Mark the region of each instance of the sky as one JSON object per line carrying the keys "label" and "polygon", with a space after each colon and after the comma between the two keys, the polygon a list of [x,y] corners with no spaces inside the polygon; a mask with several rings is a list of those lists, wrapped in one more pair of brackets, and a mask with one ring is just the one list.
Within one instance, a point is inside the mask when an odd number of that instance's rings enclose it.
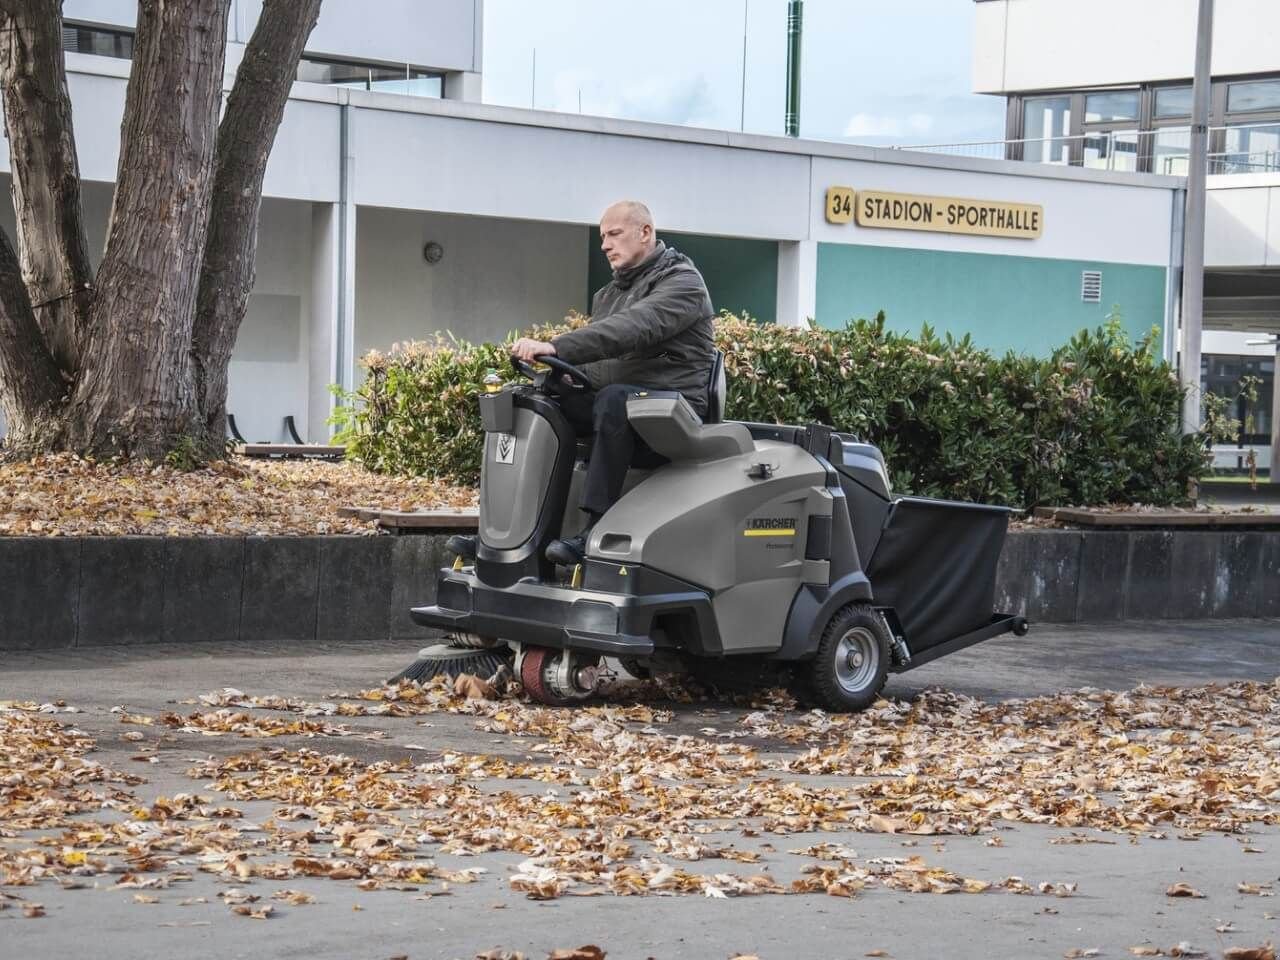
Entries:
{"label": "sky", "polygon": [[[787,0],[484,0],[484,98],[485,102],[577,113],[599,115],[782,135],[785,103]],[[883,145],[941,143],[1003,139],[1004,107],[1002,98],[970,93],[974,0],[806,0],[804,7],[800,132],[803,137]],[[746,29],[745,97],[743,83],[744,13]]]}

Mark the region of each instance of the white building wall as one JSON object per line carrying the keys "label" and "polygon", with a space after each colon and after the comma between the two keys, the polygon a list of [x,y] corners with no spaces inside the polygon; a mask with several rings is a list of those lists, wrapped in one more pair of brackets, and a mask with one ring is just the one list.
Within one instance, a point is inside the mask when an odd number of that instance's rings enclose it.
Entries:
{"label": "white building wall", "polygon": [[[480,71],[482,36],[482,0],[323,0],[320,18],[306,45],[308,54],[411,65],[450,71]],[[132,29],[136,22],[137,0],[64,0],[63,19]],[[261,10],[261,0],[233,0],[228,22],[228,42],[242,44],[248,42]]]}
{"label": "white building wall", "polygon": [[[495,219],[361,207],[357,219],[356,276],[356,357],[372,349],[386,350],[395,342],[429,339],[448,330],[469,341],[500,340],[509,332],[535,324],[561,321],[570,309],[584,309],[587,296],[588,229],[582,226]],[[443,258],[436,264],[427,263],[423,255],[424,244],[433,241],[443,246]]]}
{"label": "white building wall", "polygon": [[[1189,78],[1193,73],[1198,0],[980,0],[976,5],[973,81],[974,92],[995,93],[1156,81]],[[1274,0],[1218,0],[1215,6],[1212,64],[1213,76],[1275,71],[1280,63],[1280,4]]]}
{"label": "white building wall", "polygon": [[1280,175],[1236,175],[1210,178],[1212,188],[1206,191],[1205,265],[1209,267],[1230,266],[1280,266]]}

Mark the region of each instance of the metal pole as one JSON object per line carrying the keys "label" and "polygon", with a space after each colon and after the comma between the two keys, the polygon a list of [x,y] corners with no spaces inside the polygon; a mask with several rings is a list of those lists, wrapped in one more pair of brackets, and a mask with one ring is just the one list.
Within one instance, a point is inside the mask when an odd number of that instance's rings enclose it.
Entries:
{"label": "metal pole", "polygon": [[743,39],[742,66],[741,91],[740,130],[745,132],[745,94],[747,59],[748,23],[749,0],[744,0],[744,16]]}
{"label": "metal pole", "polygon": [[787,29],[787,79],[785,125],[785,135],[792,137],[799,137],[800,111],[801,56],[803,9],[803,0],[788,0]]}
{"label": "metal pole", "polygon": [[1180,374],[1184,389],[1183,422],[1184,433],[1194,433],[1201,425],[1201,392],[1200,381],[1204,271],[1205,199],[1207,165],[1208,110],[1210,94],[1213,0],[1199,0],[1190,144],[1182,283],[1181,347]]}
{"label": "metal pole", "polygon": [[530,105],[531,109],[535,109],[536,83],[536,48],[533,48],[532,54],[531,77],[531,100]]}

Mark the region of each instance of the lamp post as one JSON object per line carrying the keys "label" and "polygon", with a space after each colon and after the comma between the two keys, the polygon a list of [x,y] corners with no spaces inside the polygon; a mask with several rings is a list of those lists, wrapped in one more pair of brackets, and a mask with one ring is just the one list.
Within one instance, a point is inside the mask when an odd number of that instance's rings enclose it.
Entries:
{"label": "lamp post", "polygon": [[1187,186],[1181,298],[1181,353],[1180,376],[1184,390],[1183,427],[1185,433],[1192,433],[1199,429],[1201,422],[1201,393],[1200,376],[1203,315],[1205,205],[1209,96],[1210,92],[1213,0],[1199,0],[1188,178]]}
{"label": "lamp post", "polygon": [[786,136],[799,137],[800,109],[801,51],[803,12],[803,0],[788,0],[787,27],[787,77],[785,127]]}

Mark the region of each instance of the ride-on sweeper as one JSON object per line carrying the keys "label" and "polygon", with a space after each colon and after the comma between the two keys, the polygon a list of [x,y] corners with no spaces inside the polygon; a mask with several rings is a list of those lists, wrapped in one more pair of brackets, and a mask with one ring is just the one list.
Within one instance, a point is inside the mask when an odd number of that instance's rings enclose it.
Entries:
{"label": "ride-on sweeper", "polygon": [[438,571],[436,604],[411,610],[415,622],[446,631],[447,644],[422,651],[417,674],[448,671],[451,660],[514,655],[514,674],[533,699],[558,706],[590,697],[601,675],[602,657],[614,657],[638,677],[654,671],[686,670],[714,686],[737,689],[780,680],[791,684],[801,698],[832,710],[861,710],[876,700],[889,672],[903,672],[1001,633],[1026,634],[1025,618],[993,612],[994,582],[1009,512],[1006,508],[891,495],[883,457],[875,447],[828,427],[722,422],[725,388],[723,356],[717,355],[708,389],[705,423],[679,393],[639,390],[627,400],[628,421],[649,446],[671,462],[650,471],[631,470],[622,496],[591,530],[583,563],[559,568],[543,555],[549,541],[582,531],[586,517],[576,506],[591,442],[577,437],[558,407],[557,396],[590,387],[586,374],[552,355],[539,358],[546,370],[512,361],[531,384],[489,383],[478,399],[485,433],[477,538],[452,537],[453,565]]}

